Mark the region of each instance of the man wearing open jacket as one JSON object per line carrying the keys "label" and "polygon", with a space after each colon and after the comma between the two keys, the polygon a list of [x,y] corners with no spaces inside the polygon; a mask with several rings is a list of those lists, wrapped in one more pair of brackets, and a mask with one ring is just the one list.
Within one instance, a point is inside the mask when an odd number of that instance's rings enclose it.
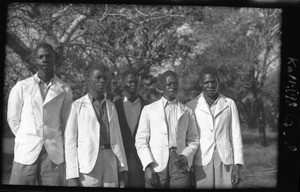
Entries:
{"label": "man wearing open jacket", "polygon": [[7,120],[12,131],[15,136],[14,159],[10,183],[14,185],[43,185],[54,186],[63,185],[63,164],[64,160],[63,141],[63,134],[65,125],[69,112],[72,101],[72,92],[70,86],[58,78],[54,73],[55,57],[55,51],[51,45],[43,42],[37,45],[34,54],[36,64],[38,69],[37,73],[30,77],[17,83],[12,89],[9,96],[8,103]]}
{"label": "man wearing open jacket", "polygon": [[194,155],[198,147],[199,139],[195,123],[195,119],[192,111],[176,99],[178,88],[178,77],[176,73],[172,71],[166,71],[161,78],[161,87],[163,91],[163,97],[157,101],[145,106],[142,111],[136,136],[136,141],[135,145],[144,170],[145,170],[145,188],[191,188],[191,183],[189,173],[193,160]]}
{"label": "man wearing open jacket", "polygon": [[241,179],[240,170],[244,163],[243,154],[243,149],[239,119],[237,108],[235,102],[231,99],[218,92],[219,82],[219,77],[216,69],[212,67],[205,67],[201,70],[200,75],[199,82],[203,92],[199,96],[187,103],[187,106],[191,108],[195,113],[198,130],[200,137],[200,146],[195,155],[194,165],[196,188],[230,188],[234,185],[238,185]]}
{"label": "man wearing open jacket", "polygon": [[89,92],[84,96],[73,102],[69,118],[67,122],[65,134],[65,146],[66,168],[66,177],[69,186],[100,187],[125,187],[127,183],[127,162],[124,149],[119,125],[117,112],[113,103],[105,98],[103,94],[104,94],[108,81],[108,71],[106,67],[101,65],[92,65],[89,69]]}

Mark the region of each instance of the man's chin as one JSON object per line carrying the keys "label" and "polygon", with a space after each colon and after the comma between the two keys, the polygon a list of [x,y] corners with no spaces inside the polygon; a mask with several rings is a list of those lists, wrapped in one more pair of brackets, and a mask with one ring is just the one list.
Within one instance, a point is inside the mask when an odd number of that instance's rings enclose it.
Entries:
{"label": "man's chin", "polygon": [[53,69],[49,68],[40,68],[38,71],[41,73],[46,73],[44,74],[53,73]]}
{"label": "man's chin", "polygon": [[210,97],[214,97],[217,93],[218,92],[207,92],[206,95]]}
{"label": "man's chin", "polygon": [[173,100],[176,98],[177,94],[175,92],[174,94],[170,94],[169,97],[172,101]]}
{"label": "man's chin", "polygon": [[105,91],[105,89],[101,88],[97,88],[97,92],[100,93],[104,93]]}

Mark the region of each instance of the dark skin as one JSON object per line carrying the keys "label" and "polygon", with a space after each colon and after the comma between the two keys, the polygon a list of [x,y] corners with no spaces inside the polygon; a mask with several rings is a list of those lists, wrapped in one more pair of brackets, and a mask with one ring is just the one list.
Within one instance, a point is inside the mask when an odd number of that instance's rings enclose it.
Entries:
{"label": "dark skin", "polygon": [[48,84],[53,77],[54,75],[54,67],[55,57],[54,53],[51,49],[42,47],[37,50],[35,59],[38,70],[38,75],[41,80]]}
{"label": "dark skin", "polygon": [[131,74],[127,74],[123,79],[123,88],[125,96],[132,102],[134,102],[138,97],[138,79],[137,75]]}
{"label": "dark skin", "polygon": [[[199,83],[202,89],[204,97],[210,107],[216,99],[217,99],[219,95],[219,90],[218,92],[219,86],[219,81],[218,77],[212,74],[204,74]],[[232,183],[233,185],[237,185],[240,183],[241,179],[241,175],[240,173],[242,166],[241,164],[237,164],[233,166],[232,176],[231,177]]]}
{"label": "dark skin", "polygon": [[[170,76],[166,76],[162,81],[161,87],[163,91],[163,97],[164,97],[169,101],[171,101],[175,99],[176,98],[179,86],[178,85],[178,78],[174,75],[168,75]],[[152,164],[154,163],[151,163],[146,167],[145,172],[145,180],[149,182],[152,186],[154,186],[158,187],[158,183],[159,179],[158,179],[156,174],[152,167],[153,167]],[[174,165],[179,169],[181,170],[186,168],[187,162],[187,158],[183,155],[179,155],[178,160],[177,158],[174,162]]]}
{"label": "dark skin", "polygon": [[[102,100],[104,98],[103,94],[105,93],[106,89],[106,87],[109,81],[108,74],[102,71],[95,69],[97,70],[92,71],[89,77],[88,89],[90,94],[96,99],[98,100]],[[121,171],[123,172],[119,173],[119,184],[121,188],[123,188],[127,185],[128,181],[128,178],[127,171]],[[73,178],[68,180],[68,186],[80,186],[80,182],[79,178]]]}
{"label": "dark skin", "polygon": [[94,98],[98,100],[102,100],[103,98],[103,94],[105,93],[108,82],[108,77],[107,73],[104,72],[96,69],[97,70],[92,71],[89,77],[88,88],[89,92]]}
{"label": "dark skin", "polygon": [[209,106],[217,99],[219,94],[218,89],[219,85],[218,78],[210,74],[204,74],[201,80],[200,81],[200,85],[202,89],[204,97],[209,105]]}

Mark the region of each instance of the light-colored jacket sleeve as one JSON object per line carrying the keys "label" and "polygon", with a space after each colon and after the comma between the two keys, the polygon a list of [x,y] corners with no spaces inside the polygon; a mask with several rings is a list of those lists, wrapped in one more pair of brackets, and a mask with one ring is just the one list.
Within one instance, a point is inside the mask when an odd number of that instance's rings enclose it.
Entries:
{"label": "light-colored jacket sleeve", "polygon": [[65,129],[65,128],[70,112],[73,99],[73,96],[71,88],[68,86],[66,89],[65,99],[64,99],[61,111],[61,126],[63,133]]}
{"label": "light-colored jacket sleeve", "polygon": [[243,148],[241,132],[240,123],[239,119],[238,110],[236,105],[234,101],[233,100],[230,104],[231,110],[231,124],[232,140],[233,150],[234,160],[234,164],[239,164],[244,165],[243,152]]}
{"label": "light-colored jacket sleeve", "polygon": [[149,106],[145,106],[142,111],[140,118],[135,140],[135,144],[137,151],[139,157],[143,166],[143,170],[145,170],[145,169],[150,163],[155,162],[151,151],[149,147],[150,133],[150,123],[148,111]]}
{"label": "light-colored jacket sleeve", "polygon": [[11,90],[9,95],[7,111],[7,120],[11,130],[15,136],[20,126],[21,116],[23,105],[23,91],[20,83],[17,83]]}
{"label": "light-colored jacket sleeve", "polygon": [[186,156],[188,161],[188,165],[189,169],[192,165],[193,163],[194,156],[198,148],[199,144],[199,136],[196,125],[195,117],[193,112],[189,109],[188,111],[189,115],[189,121],[187,131],[186,139],[186,143],[187,147],[183,150],[181,154]]}
{"label": "light-colored jacket sleeve", "polygon": [[71,108],[69,117],[67,121],[64,136],[65,134],[65,142],[64,140],[65,148],[66,169],[66,179],[74,178],[78,178],[79,176],[78,156],[77,152],[78,124],[78,112],[76,108],[76,104],[74,101],[71,107]]}

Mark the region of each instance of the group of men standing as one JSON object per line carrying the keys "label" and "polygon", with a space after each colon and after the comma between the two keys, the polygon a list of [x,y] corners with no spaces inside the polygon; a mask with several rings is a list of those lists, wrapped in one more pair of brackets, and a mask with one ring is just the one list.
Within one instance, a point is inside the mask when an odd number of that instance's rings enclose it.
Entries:
{"label": "group of men standing", "polygon": [[243,153],[239,120],[237,108],[233,100],[218,92],[219,78],[216,68],[210,67],[203,68],[199,75],[199,82],[203,92],[185,105],[176,99],[179,86],[177,73],[168,70],[162,74],[160,84],[163,95],[161,99],[150,104],[146,105],[144,100],[138,95],[138,73],[132,69],[126,70],[122,75],[123,98],[112,102],[104,97],[109,80],[109,71],[104,65],[92,65],[88,71],[88,93],[72,103],[72,92],[70,86],[55,76],[54,69],[55,58],[52,46],[46,43],[40,43],[35,50],[35,56],[38,72],[33,76],[19,82],[12,88],[9,96],[7,118],[10,127],[15,136],[14,159],[10,184],[33,185],[62,185],[65,178],[69,186],[98,187],[157,188],[229,188],[241,181],[240,170],[243,164]]}

